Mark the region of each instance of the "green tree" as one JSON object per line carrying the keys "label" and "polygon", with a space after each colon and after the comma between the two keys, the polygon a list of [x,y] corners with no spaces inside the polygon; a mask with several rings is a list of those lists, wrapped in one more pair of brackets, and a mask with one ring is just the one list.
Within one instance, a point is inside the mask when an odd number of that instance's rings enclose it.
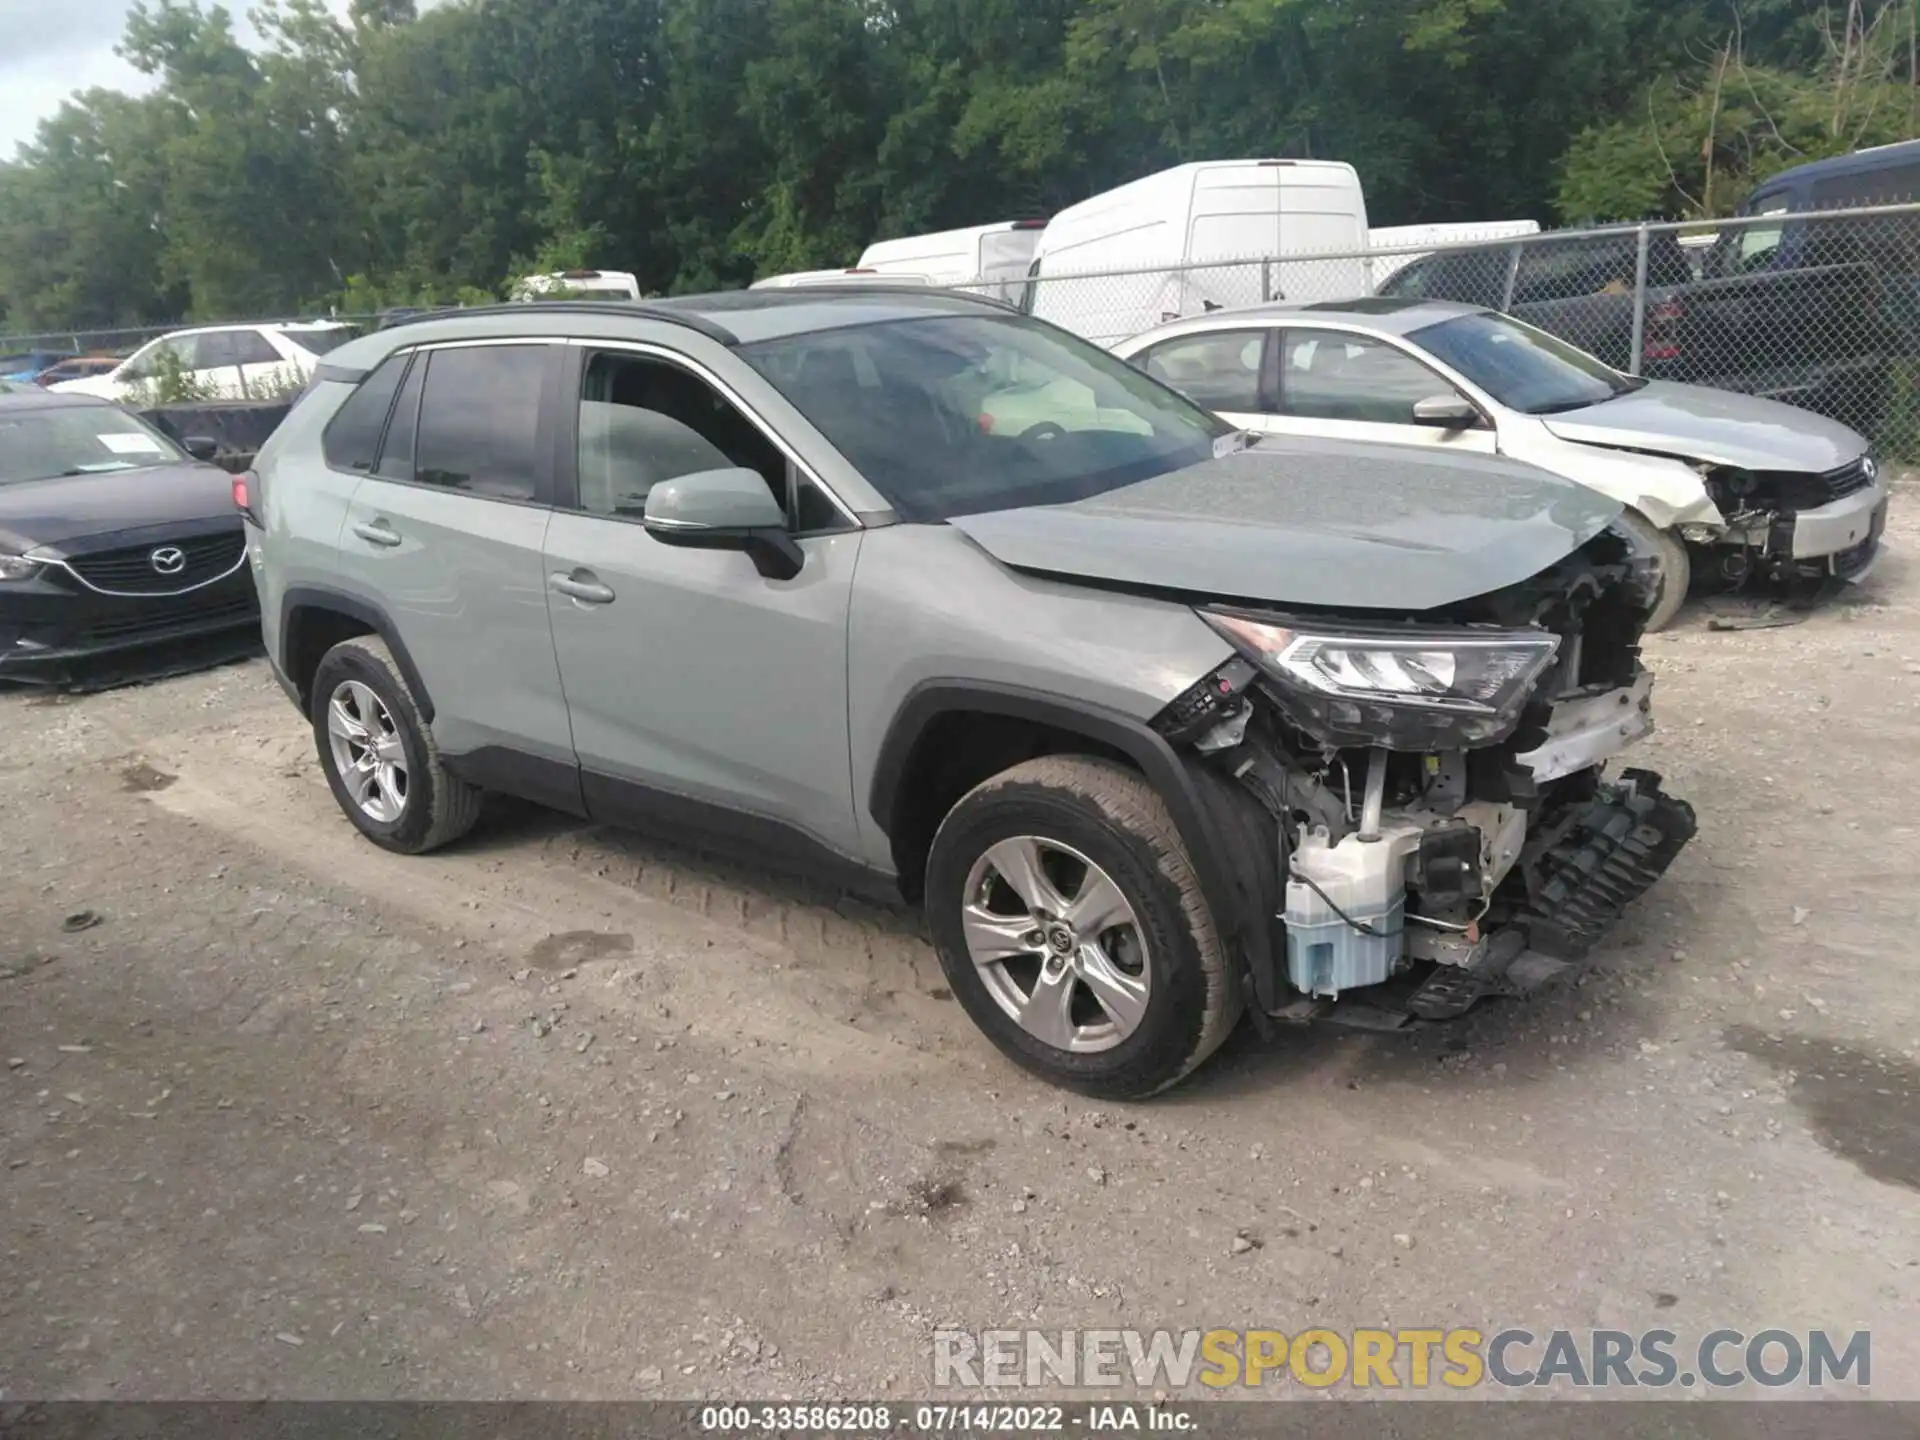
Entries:
{"label": "green tree", "polygon": [[[1791,166],[1861,148],[1920,136],[1912,71],[1913,13],[1904,0],[1890,0],[1876,7],[1853,3],[1812,29],[1822,53],[1799,71],[1751,60],[1753,40],[1743,28],[1727,30],[1685,72],[1657,78],[1638,89],[1629,116],[1586,129],[1568,149],[1557,194],[1558,210],[1570,221],[1637,219],[1650,216],[1710,217],[1728,214],[1761,181]],[[1805,55],[1807,27],[1777,24],[1769,48],[1789,59]]]}

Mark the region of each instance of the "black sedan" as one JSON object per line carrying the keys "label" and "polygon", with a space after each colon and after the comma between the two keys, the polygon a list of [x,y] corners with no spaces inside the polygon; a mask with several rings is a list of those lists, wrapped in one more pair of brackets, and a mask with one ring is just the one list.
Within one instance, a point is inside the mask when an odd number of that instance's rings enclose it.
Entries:
{"label": "black sedan", "polygon": [[237,651],[258,640],[258,605],[229,473],[193,457],[145,421],[109,401],[36,388],[29,393],[0,393],[0,680],[68,682],[99,673],[103,665],[120,670],[178,669],[183,654]]}

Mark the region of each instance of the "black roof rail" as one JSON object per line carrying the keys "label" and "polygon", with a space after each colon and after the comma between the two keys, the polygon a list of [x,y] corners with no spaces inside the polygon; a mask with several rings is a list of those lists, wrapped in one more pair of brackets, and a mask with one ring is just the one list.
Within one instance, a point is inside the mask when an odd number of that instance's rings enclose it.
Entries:
{"label": "black roof rail", "polygon": [[585,314],[654,320],[684,326],[728,346],[738,345],[738,337],[724,327],[692,311],[634,301],[550,300],[503,303],[485,306],[429,311],[397,319],[385,328],[388,332],[432,321],[485,317],[554,314]]}

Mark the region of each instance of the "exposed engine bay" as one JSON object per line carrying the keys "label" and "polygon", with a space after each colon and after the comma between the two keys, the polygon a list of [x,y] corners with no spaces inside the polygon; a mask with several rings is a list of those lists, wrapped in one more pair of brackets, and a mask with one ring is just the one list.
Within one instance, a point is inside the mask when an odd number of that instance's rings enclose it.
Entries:
{"label": "exposed engine bay", "polygon": [[1200,612],[1240,653],[1177,700],[1155,722],[1164,737],[1210,775],[1220,802],[1240,812],[1263,912],[1273,917],[1272,955],[1288,986],[1263,1007],[1275,1019],[1325,1018],[1385,1028],[1459,1015],[1485,995],[1524,991],[1577,968],[1630,902],[1655,883],[1696,831],[1691,807],[1663,793],[1659,775],[1631,768],[1608,780],[1604,767],[1651,731],[1651,681],[1638,648],[1653,586],[1646,562],[1619,531],[1607,530],[1532,579],[1437,611],[1384,618],[1207,607]]}

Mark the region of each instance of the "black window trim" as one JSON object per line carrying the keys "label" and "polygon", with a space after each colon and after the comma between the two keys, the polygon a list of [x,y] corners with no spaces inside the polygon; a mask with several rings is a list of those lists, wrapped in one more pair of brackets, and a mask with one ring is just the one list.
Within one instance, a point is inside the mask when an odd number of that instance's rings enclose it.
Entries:
{"label": "black window trim", "polygon": [[[1483,428],[1497,434],[1498,428],[1484,399],[1476,393],[1477,388],[1452,377],[1437,365],[1436,361],[1400,336],[1337,324],[1287,323],[1277,330],[1272,342],[1276,363],[1274,414],[1277,418],[1316,421],[1326,417],[1292,415],[1279,408],[1285,398],[1285,355],[1289,336],[1295,332],[1354,337],[1395,351],[1427,371],[1439,385],[1466,400],[1480,412],[1480,420],[1475,429]],[[1405,422],[1379,421],[1334,421],[1329,423],[1392,425],[1403,423],[1409,428],[1416,428],[1411,420]]]}
{"label": "black window trim", "polygon": [[1278,327],[1268,320],[1254,324],[1229,324],[1183,331],[1156,341],[1134,354],[1128,361],[1163,384],[1172,384],[1148,369],[1148,362],[1155,352],[1180,343],[1226,335],[1262,331],[1262,353],[1257,367],[1254,406],[1251,411],[1232,411],[1227,413],[1276,414],[1279,398]]}
{"label": "black window trim", "polygon": [[[554,497],[557,493],[552,444],[566,341],[562,336],[517,336],[435,342],[412,347],[410,361],[391,400],[375,454],[374,471],[335,471],[367,480],[491,503],[543,510],[555,509]],[[438,351],[495,347],[547,347],[555,353],[549,354],[542,379],[534,452],[536,467],[533,496],[524,500],[470,491],[462,488],[380,474],[376,471],[384,452],[397,404],[413,367]],[[391,354],[410,353],[402,347]],[[420,399],[424,407],[424,383]]]}
{"label": "black window trim", "polygon": [[559,342],[568,345],[571,359],[562,368],[558,407],[560,413],[553,434],[554,510],[627,525],[644,526],[639,517],[600,514],[582,509],[578,502],[578,435],[580,390],[592,356],[605,353],[631,355],[674,366],[713,388],[775,446],[801,483],[811,483],[843,518],[839,525],[788,532],[794,540],[851,533],[866,528],[860,516],[827,485],[768,421],[719,375],[695,358],[654,342],[575,337]]}

